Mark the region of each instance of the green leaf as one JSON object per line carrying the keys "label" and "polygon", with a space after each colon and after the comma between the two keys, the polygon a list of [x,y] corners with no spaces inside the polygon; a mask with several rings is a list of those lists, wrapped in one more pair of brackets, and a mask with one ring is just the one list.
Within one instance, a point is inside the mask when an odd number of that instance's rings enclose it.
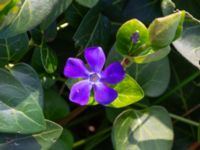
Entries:
{"label": "green leaf", "polygon": [[56,54],[53,52],[53,50],[48,47],[44,45],[40,47],[39,46],[40,51],[41,59],[43,66],[47,73],[54,73],[57,69],[58,62]]}
{"label": "green leaf", "polygon": [[142,89],[139,85],[133,78],[128,75],[127,74],[124,80],[123,80],[113,88],[118,92],[118,97],[110,104],[106,106],[108,106],[118,108],[124,107],[137,102],[143,98],[144,96],[143,90]]}
{"label": "green leaf", "polygon": [[[123,24],[119,29],[116,36],[116,50],[120,52],[121,54],[126,55],[133,56],[138,50],[139,49],[149,40],[149,36],[148,31],[144,24],[138,20],[136,19],[131,19]],[[138,32],[139,36],[139,38],[137,42],[135,43],[132,42],[131,37],[135,32]],[[141,54],[141,49],[140,52]]]}
{"label": "green leaf", "polygon": [[133,57],[132,59],[135,63],[140,64],[148,63],[152,62],[157,61],[167,56],[169,53],[171,49],[170,46],[168,46],[163,48],[162,48],[158,50],[152,49],[154,48],[149,48],[148,53],[146,54]]}
{"label": "green leaf", "polygon": [[96,6],[90,10],[85,16],[72,39],[76,40],[75,41],[75,45],[80,47],[83,49],[87,47],[96,45],[100,45],[105,49],[106,49],[110,40],[110,23],[107,17],[104,16],[99,13],[99,8],[100,7]]}
{"label": "green leaf", "polygon": [[[133,77],[139,84],[143,89],[146,96],[152,97],[156,97],[161,95],[166,89],[169,83],[170,79],[170,67],[168,58],[167,57],[165,58],[160,60],[156,62],[154,62],[143,64],[134,64],[134,63],[131,65],[126,69],[127,73]],[[106,65],[110,64],[116,61],[121,61],[123,58],[123,56],[118,53],[114,48],[112,48],[109,53],[107,58]]]}
{"label": "green leaf", "polygon": [[18,34],[25,32],[31,29],[37,25],[42,22],[43,19],[49,15],[49,14],[53,9],[56,3],[58,3],[58,1],[56,0],[44,0],[40,1],[36,0],[19,0],[15,7],[15,10],[11,11],[8,12],[10,13],[14,13],[10,15],[9,14],[5,17],[5,21],[7,19],[12,20],[8,23],[5,23],[8,25],[2,29],[0,33],[0,38],[5,38],[17,35]]}
{"label": "green leaf", "polygon": [[72,0],[61,0],[57,1],[53,8],[51,12],[42,23],[41,25],[40,25],[42,29],[46,29],[47,28],[55,21],[57,17],[63,13],[69,6],[72,2]]}
{"label": "green leaf", "polygon": [[[58,139],[62,132],[62,127],[55,123],[48,120],[46,120],[47,128],[43,132],[31,135],[12,134],[1,134],[0,137],[0,149],[5,150],[12,150],[10,149],[17,150],[28,150],[26,149],[33,150],[46,150],[50,148],[56,141]],[[8,141],[9,138],[9,143]]]}
{"label": "green leaf", "polygon": [[0,128],[0,132],[15,133],[19,133],[24,134],[38,132],[44,130],[46,127],[41,107],[43,102],[43,93],[39,78],[34,70],[29,66],[25,64],[19,64],[9,69],[10,73],[4,69],[0,69],[0,89],[1,87],[0,94],[1,99],[0,102],[0,121],[1,123]]}
{"label": "green leaf", "polygon": [[57,93],[53,90],[46,90],[45,93],[45,97],[44,110],[45,118],[50,119],[48,120],[53,120],[57,121],[67,116],[69,113],[70,112],[69,107],[68,105],[62,97]]}
{"label": "green leaf", "polygon": [[162,0],[161,6],[163,15],[165,16],[173,13],[175,9],[176,5],[175,7],[175,3],[170,0]]}
{"label": "green leaf", "polygon": [[0,39],[0,61],[5,61],[3,62],[8,63],[9,61],[16,62],[19,60],[27,53],[28,49],[28,44],[29,40],[27,34],[22,34],[11,38],[5,39]]}
{"label": "green leaf", "polygon": [[76,0],[76,2],[77,2],[81,5],[85,6],[86,7],[92,8],[93,7],[97,4],[99,0]]}
{"label": "green leaf", "polygon": [[153,97],[157,97],[161,95],[167,89],[170,79],[170,70],[169,61],[167,57],[165,58],[160,60],[160,61],[144,64],[132,64],[128,69],[127,67],[127,72],[134,78],[135,78],[138,83],[140,84],[143,89],[146,96]]}
{"label": "green leaf", "polygon": [[134,18],[136,18],[142,22],[147,25],[151,23],[153,19],[157,18],[158,17],[162,16],[162,13],[160,7],[160,1],[154,0],[128,0],[125,7],[123,7],[123,15],[120,17],[124,20],[128,20]]}
{"label": "green leaf", "polygon": [[199,69],[200,69],[200,37],[199,39],[200,31],[200,21],[192,17],[191,15],[187,14],[184,24],[183,33],[181,37],[173,43],[173,44],[178,52],[183,56],[191,63]]}
{"label": "green leaf", "polygon": [[155,19],[150,25],[148,29],[149,31],[150,37],[150,41],[153,48],[159,49],[167,46],[180,35],[182,25],[185,14],[185,12],[183,11],[179,11],[179,12],[163,17]]}
{"label": "green leaf", "polygon": [[121,113],[116,119],[113,126],[112,131],[112,139],[115,150],[129,150],[127,149],[134,150],[171,150],[173,142],[173,134],[172,123],[168,113],[163,107],[157,106],[153,106],[153,107],[140,111],[129,109]]}
{"label": "green leaf", "polygon": [[74,139],[71,132],[66,129],[64,129],[62,134],[55,144],[49,149],[52,150],[72,150],[73,142],[74,144]]}
{"label": "green leaf", "polygon": [[106,107],[106,109],[105,110],[107,119],[111,122],[114,122],[115,118],[123,111],[126,109],[124,108],[118,108]]}
{"label": "green leaf", "polygon": [[1,9],[0,12],[0,29],[4,28],[6,26],[12,22],[12,21],[16,16],[19,11],[19,7],[17,6],[18,0],[3,0],[5,1],[1,1],[0,8]]}

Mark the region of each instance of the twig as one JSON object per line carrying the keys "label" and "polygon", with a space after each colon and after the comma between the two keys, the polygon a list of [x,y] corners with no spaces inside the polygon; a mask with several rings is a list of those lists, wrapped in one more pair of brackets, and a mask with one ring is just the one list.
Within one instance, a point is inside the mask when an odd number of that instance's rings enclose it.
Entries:
{"label": "twig", "polygon": [[75,118],[81,113],[85,110],[86,110],[87,106],[82,106],[84,107],[78,107],[75,109],[68,115],[64,118],[61,120],[56,122],[63,126],[67,125],[69,122]]}

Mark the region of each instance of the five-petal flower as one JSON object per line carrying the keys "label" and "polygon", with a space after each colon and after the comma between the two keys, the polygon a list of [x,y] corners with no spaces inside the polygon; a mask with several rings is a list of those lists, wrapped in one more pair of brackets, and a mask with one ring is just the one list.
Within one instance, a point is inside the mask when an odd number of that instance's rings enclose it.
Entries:
{"label": "five-petal flower", "polygon": [[66,77],[73,78],[80,78],[84,79],[78,82],[73,85],[70,92],[69,99],[73,102],[77,103],[81,105],[85,105],[88,103],[90,96],[91,90],[93,87],[94,91],[94,99],[99,103],[103,105],[109,104],[110,103],[117,98],[118,94],[114,89],[109,87],[108,84],[116,84],[123,80],[125,76],[125,72],[123,68],[119,62],[117,62],[110,64],[103,72],[102,70],[106,60],[105,55],[101,47],[88,47],[90,48],[86,48],[84,55],[90,69],[87,69],[82,60],[75,58],[70,58],[68,59],[64,68],[64,74]]}

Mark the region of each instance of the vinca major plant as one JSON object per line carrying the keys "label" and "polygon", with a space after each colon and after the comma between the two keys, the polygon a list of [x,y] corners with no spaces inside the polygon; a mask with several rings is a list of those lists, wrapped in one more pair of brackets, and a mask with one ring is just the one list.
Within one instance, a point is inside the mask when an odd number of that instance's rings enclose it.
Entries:
{"label": "vinca major plant", "polygon": [[200,17],[199,13],[200,2],[193,0],[184,1],[172,0],[75,0],[0,0],[0,150],[114,150],[200,150],[200,125],[199,121],[200,97],[199,91],[200,71]]}

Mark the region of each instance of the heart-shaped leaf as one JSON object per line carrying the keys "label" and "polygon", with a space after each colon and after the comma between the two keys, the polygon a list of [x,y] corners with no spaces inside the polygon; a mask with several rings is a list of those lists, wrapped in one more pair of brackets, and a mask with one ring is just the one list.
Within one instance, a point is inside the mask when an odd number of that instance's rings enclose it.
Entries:
{"label": "heart-shaped leaf", "polygon": [[50,148],[56,141],[58,139],[62,132],[62,127],[55,123],[48,120],[46,120],[47,128],[43,132],[31,135],[12,134],[1,134],[0,137],[0,149],[3,150],[27,150],[27,148],[30,150],[46,150]]}
{"label": "heart-shaped leaf", "polygon": [[0,132],[15,133],[20,133],[24,134],[38,132],[44,130],[46,127],[42,110],[41,106],[43,102],[43,93],[39,78],[34,70],[29,66],[25,64],[19,64],[9,69],[10,73],[4,69],[0,69],[0,98],[1,96],[0,105]]}
{"label": "heart-shaped leaf", "polygon": [[[17,36],[6,39],[0,39],[0,59],[1,63],[0,64],[4,65],[10,61],[15,62],[16,62],[24,56],[28,50],[28,44],[29,40],[27,34],[20,34],[22,35],[17,35]],[[1,62],[3,61],[4,63]]]}
{"label": "heart-shaped leaf", "polygon": [[142,111],[139,111],[131,109],[126,110],[119,115],[116,119],[113,126],[112,131],[112,139],[115,150],[171,150],[173,142],[173,136],[172,123],[168,113],[163,107],[157,106],[153,106],[153,107],[146,109]]}
{"label": "heart-shaped leaf", "polygon": [[194,18],[190,15],[188,14],[186,17],[184,24],[183,33],[181,37],[173,43],[173,44],[178,52],[185,57],[185,58],[199,69],[200,69],[200,37],[199,39],[200,31],[200,21]]}
{"label": "heart-shaped leaf", "polygon": [[148,42],[149,38],[149,34],[147,29],[143,23],[136,19],[132,19],[124,23],[119,29],[116,36],[116,42],[115,47],[116,45],[116,50],[120,52],[120,53],[124,55],[128,55],[131,56],[136,55],[135,52],[136,54],[139,48],[139,53],[141,53],[141,48],[144,44]]}
{"label": "heart-shaped leaf", "polygon": [[135,103],[140,100],[144,97],[144,93],[141,87],[140,86],[131,76],[127,75],[126,76],[124,80],[123,80],[113,88],[118,92],[118,97],[110,104],[107,106],[118,108],[124,107],[129,105]]}
{"label": "heart-shaped leaf", "polygon": [[54,5],[59,1],[55,0],[44,0],[40,1],[36,0],[20,0],[18,1],[17,2],[14,11],[10,10],[8,15],[4,17],[7,18],[4,20],[10,20],[10,21],[0,32],[0,38],[5,38],[17,35],[18,34],[25,32],[31,29],[40,23],[41,23],[44,18],[51,12],[54,7]]}

